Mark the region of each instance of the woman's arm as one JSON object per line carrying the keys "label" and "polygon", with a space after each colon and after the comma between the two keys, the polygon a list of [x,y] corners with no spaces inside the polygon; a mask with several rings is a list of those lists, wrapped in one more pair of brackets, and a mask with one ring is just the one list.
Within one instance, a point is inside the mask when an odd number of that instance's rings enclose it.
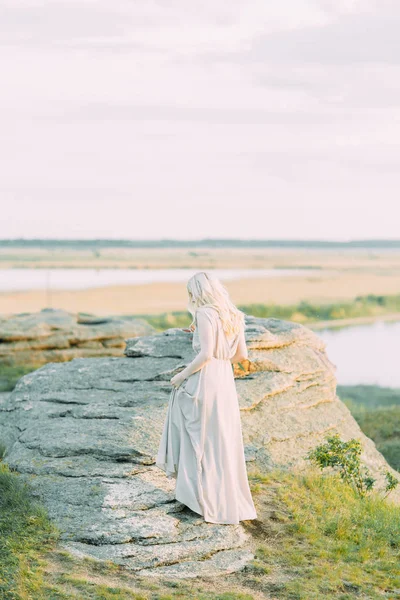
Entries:
{"label": "woman's arm", "polygon": [[244,328],[242,327],[240,332],[238,344],[236,352],[234,356],[230,359],[232,364],[235,363],[248,359],[248,351],[246,343],[245,338]]}
{"label": "woman's arm", "polygon": [[192,362],[187,365],[184,369],[177,374],[171,379],[171,383],[177,387],[192,374],[196,372],[206,365],[211,359],[213,355],[213,350],[214,340],[212,323],[206,314],[201,310],[197,312],[197,327],[201,349]]}

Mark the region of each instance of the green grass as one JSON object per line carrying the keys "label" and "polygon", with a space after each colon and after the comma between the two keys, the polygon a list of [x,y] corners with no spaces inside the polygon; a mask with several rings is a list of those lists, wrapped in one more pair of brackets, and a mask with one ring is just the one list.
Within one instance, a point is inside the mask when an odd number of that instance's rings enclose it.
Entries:
{"label": "green grass", "polygon": [[358,296],[354,300],[340,303],[326,304],[313,304],[303,301],[296,305],[274,305],[258,304],[240,305],[241,310],[257,317],[274,317],[287,320],[298,321],[304,323],[322,320],[330,320],[371,316],[377,316],[396,312],[400,311],[400,295],[384,296],[371,295],[364,296]]}
{"label": "green grass", "polygon": [[272,532],[276,542],[272,544],[268,536],[258,548],[254,562],[255,572],[259,577],[262,572],[285,575],[286,581],[271,585],[269,591],[279,598],[290,600],[307,600],[367,598],[371,600],[382,598],[398,598],[400,594],[400,507],[387,502],[376,494],[361,500],[337,475],[323,475],[312,471],[302,475],[275,471],[265,475],[253,476],[252,481],[257,487],[257,495],[274,494],[276,506],[280,509],[279,526]]}
{"label": "green grass", "polygon": [[33,598],[38,593],[43,589],[43,582],[41,564],[41,556],[46,550],[54,545],[58,535],[56,529],[51,525],[43,508],[33,498],[29,488],[18,475],[10,471],[7,466],[0,462],[0,599],[5,600],[23,600]]}
{"label": "green grass", "polygon": [[380,388],[376,386],[338,386],[337,391],[339,396],[348,407],[364,433],[375,442],[377,448],[383,455],[392,467],[400,472],[400,390],[385,388]]}
{"label": "green grass", "polygon": [[[235,592],[221,593],[199,590],[198,582],[166,581],[160,586],[157,581],[134,577],[117,565],[107,562],[100,562],[89,559],[77,559],[65,552],[58,549],[59,533],[56,527],[49,521],[47,513],[32,494],[29,486],[20,475],[8,468],[0,459],[0,600],[171,600],[187,598],[199,600],[253,600],[253,595]],[[96,578],[103,578],[113,579],[112,584],[92,581]],[[61,571],[54,570],[54,563]]]}
{"label": "green grass", "polygon": [[372,438],[376,443],[381,443],[389,439],[398,438],[400,441],[400,405],[389,408],[378,408],[371,410],[360,411],[356,413],[357,418],[363,430],[367,432],[368,430],[368,436]]}
{"label": "green grass", "polygon": [[400,406],[400,389],[382,387],[371,385],[365,385],[345,386],[337,385],[337,392],[339,396],[349,407],[352,410],[362,412],[364,409],[369,410],[377,408],[385,408],[396,406]]}
{"label": "green grass", "polygon": [[21,377],[34,370],[39,366],[18,366],[5,364],[4,362],[0,362],[0,392],[7,392],[13,390],[17,382]]}
{"label": "green grass", "polygon": [[248,477],[257,508],[258,519],[243,523],[256,541],[255,557],[243,572],[212,580],[152,580],[135,576],[117,565],[73,557],[57,548],[58,532],[50,523],[45,512],[35,500],[21,477],[0,462],[0,599],[5,600],[248,600],[255,600],[254,592],[281,600],[364,599],[398,598],[400,593],[400,507],[374,493],[362,499],[336,475],[327,475],[311,469],[302,474],[276,469],[266,474],[253,471]]}
{"label": "green grass", "polygon": [[[382,296],[368,295],[356,297],[353,301],[329,304],[313,304],[303,301],[295,305],[254,304],[238,305],[238,307],[247,314],[262,318],[268,318],[272,317],[302,323],[349,318],[368,317],[400,312],[400,295]],[[154,315],[142,314],[137,316],[145,319],[159,331],[172,327],[186,327],[191,321],[190,315],[184,310]]]}
{"label": "green grass", "polygon": [[169,328],[179,327],[180,328],[187,327],[191,323],[192,319],[190,314],[186,311],[172,311],[174,312],[162,313],[155,315],[140,314],[134,316],[136,317],[144,319],[158,331],[163,331]]}
{"label": "green grass", "polygon": [[[90,583],[84,579],[68,574],[64,574],[57,578],[58,583],[68,588],[70,593],[76,594],[76,596],[67,596],[67,598],[77,597],[81,600],[176,600],[180,599],[203,600],[253,600],[253,596],[249,594],[237,593],[233,592],[216,594],[211,592],[202,593],[200,590],[193,593],[190,589],[191,586],[179,581],[162,582],[167,588],[173,588],[172,592],[168,589],[162,591],[146,590],[135,592],[124,585],[118,586],[110,586],[103,584]],[[162,586],[154,585],[152,587],[157,588]]]}

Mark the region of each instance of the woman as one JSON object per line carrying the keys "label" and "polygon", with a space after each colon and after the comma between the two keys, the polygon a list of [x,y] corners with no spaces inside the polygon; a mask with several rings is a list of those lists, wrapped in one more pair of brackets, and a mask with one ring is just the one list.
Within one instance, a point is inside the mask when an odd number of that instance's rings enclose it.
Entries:
{"label": "woman", "polygon": [[189,299],[188,308],[193,317],[192,323],[187,331],[194,331],[192,345],[197,354],[190,364],[171,379],[172,389],[162,435],[155,464],[166,472],[167,476],[176,478],[175,498],[203,517],[206,522],[224,524],[237,524],[242,520],[256,519],[257,515],[248,483],[244,452],[239,404],[233,373],[232,364],[248,358],[244,332],[244,313],[238,310],[230,300],[227,290],[217,279],[205,272],[199,272],[189,279],[187,286]]}

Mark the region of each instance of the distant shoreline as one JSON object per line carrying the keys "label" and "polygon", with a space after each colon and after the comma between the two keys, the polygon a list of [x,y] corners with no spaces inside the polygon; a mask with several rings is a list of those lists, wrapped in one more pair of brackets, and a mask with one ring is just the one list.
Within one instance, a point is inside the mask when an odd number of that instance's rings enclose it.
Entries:
{"label": "distant shoreline", "polygon": [[[304,302],[321,308],[320,314],[306,309],[307,322],[331,317],[321,307],[328,305],[339,305],[351,303],[357,298],[371,295],[378,298],[373,313],[396,313],[400,308],[397,304],[386,305],[383,297],[400,295],[400,250],[383,250],[359,249],[337,250],[274,248],[218,248],[206,250],[141,248],[111,248],[86,250],[74,249],[7,249],[3,247],[0,251],[0,269],[11,267],[23,267],[35,270],[57,268],[106,270],[115,269],[115,282],[110,277],[110,285],[86,289],[54,289],[56,278],[49,273],[42,289],[20,292],[0,292],[0,314],[35,312],[46,307],[56,307],[72,312],[85,312],[100,315],[158,314],[185,310],[187,301],[185,282],[190,270],[239,270],[266,269],[273,273],[274,277],[251,277],[224,280],[234,304],[246,305],[273,306],[277,316],[284,319],[287,311],[278,307],[296,306]],[[182,271],[182,280],[129,284],[130,277],[120,279],[116,271],[125,269],[147,272],[145,280],[152,279],[151,271],[174,269]],[[334,312],[335,321],[368,314],[337,306]],[[294,321],[303,322],[304,312],[301,308]],[[21,282],[29,286],[29,280],[21,273]],[[296,276],[288,276],[291,269],[298,271]]]}
{"label": "distant shoreline", "polygon": [[400,313],[391,313],[393,314],[367,316],[342,319],[335,319],[305,323],[305,326],[313,330],[331,329],[336,328],[347,327],[373,323],[381,321],[400,321]]}
{"label": "distant shoreline", "polygon": [[51,239],[19,238],[17,239],[0,239],[0,248],[26,249],[39,248],[43,249],[56,248],[79,249],[124,248],[202,248],[206,249],[227,248],[289,248],[293,249],[300,248],[321,249],[325,248],[360,249],[400,249],[400,239],[371,239],[342,241],[332,240],[270,239],[234,239],[209,238],[189,240],[164,239],[148,240],[106,239]]}

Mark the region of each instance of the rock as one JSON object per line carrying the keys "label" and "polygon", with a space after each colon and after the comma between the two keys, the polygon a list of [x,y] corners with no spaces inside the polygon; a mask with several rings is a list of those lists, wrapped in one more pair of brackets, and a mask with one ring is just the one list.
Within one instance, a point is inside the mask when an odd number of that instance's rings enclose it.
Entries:
{"label": "rock", "polygon": [[[167,409],[172,375],[193,358],[192,334],[171,329],[159,334],[127,339],[126,357],[80,358],[64,364],[49,364],[22,378],[11,395],[0,404],[0,439],[7,447],[6,462],[25,477],[45,504],[51,517],[62,530],[62,545],[74,555],[112,561],[141,575],[180,578],[224,574],[242,569],[253,557],[253,541],[241,523],[237,525],[217,525],[204,522],[203,518],[177,501],[174,496],[174,483],[154,463]],[[336,395],[335,366],[326,358],[324,341],[303,325],[272,319],[262,319],[246,316],[246,332],[250,358],[235,370],[248,469],[269,469],[275,465],[301,469],[310,463],[304,459],[307,450],[323,441],[326,434],[339,433],[344,441],[357,436],[363,444],[362,459],[383,486],[382,468],[386,468],[398,477],[398,473],[390,468],[371,440],[364,435],[346,407]],[[399,490],[391,494],[392,501],[400,503]]]}
{"label": "rock", "polygon": [[11,395],[7,392],[0,392],[0,405],[6,401],[9,397]]}
{"label": "rock", "polygon": [[45,309],[38,313],[14,315],[10,317],[0,319],[0,364],[11,367],[20,366],[36,368],[49,362],[63,362],[78,357],[105,356],[122,356],[126,338],[154,333],[154,329],[143,319],[119,317],[96,317],[91,315],[71,314],[62,310]]}

